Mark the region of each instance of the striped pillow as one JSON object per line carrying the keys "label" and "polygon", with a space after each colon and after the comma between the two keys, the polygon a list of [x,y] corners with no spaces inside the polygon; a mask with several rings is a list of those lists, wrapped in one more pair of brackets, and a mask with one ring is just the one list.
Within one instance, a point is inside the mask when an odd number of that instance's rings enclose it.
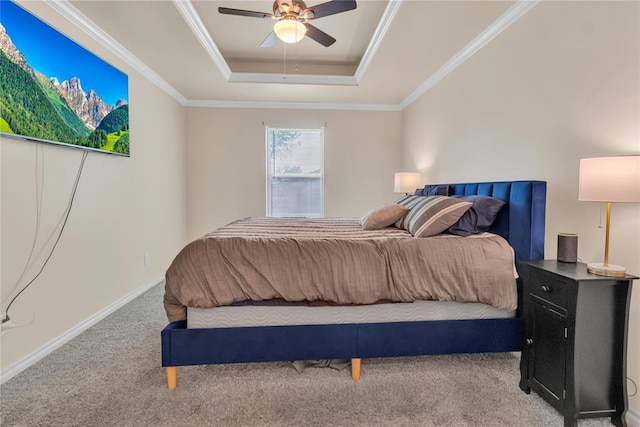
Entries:
{"label": "striped pillow", "polygon": [[[422,200],[426,198],[422,196],[410,195],[406,195],[395,201],[395,203],[405,207],[410,210],[411,209]],[[408,223],[407,219],[408,215],[405,215],[395,222],[395,227],[401,229],[405,230],[409,230],[408,227]]]}
{"label": "striped pillow", "polygon": [[458,221],[458,220],[465,212],[471,208],[472,203],[464,200],[445,196],[428,196],[423,197],[412,206],[405,218],[406,229],[415,237],[430,237],[442,233]]}

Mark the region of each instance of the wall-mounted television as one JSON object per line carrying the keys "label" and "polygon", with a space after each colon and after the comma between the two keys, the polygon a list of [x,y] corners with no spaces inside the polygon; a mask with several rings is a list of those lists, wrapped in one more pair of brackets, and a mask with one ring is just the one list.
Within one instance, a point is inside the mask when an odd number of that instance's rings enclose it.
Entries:
{"label": "wall-mounted television", "polygon": [[4,136],[73,147],[126,156],[130,156],[129,124],[128,76],[70,39],[10,0],[0,0],[0,133]]}

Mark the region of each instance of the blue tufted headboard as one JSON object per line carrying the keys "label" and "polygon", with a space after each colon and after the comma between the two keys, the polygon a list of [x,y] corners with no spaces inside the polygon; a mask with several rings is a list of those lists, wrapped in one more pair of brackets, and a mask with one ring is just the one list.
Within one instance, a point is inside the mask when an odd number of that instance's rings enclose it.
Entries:
{"label": "blue tufted headboard", "polygon": [[517,264],[521,261],[543,259],[544,253],[546,194],[546,181],[503,181],[499,182],[465,183],[428,185],[423,189],[418,189],[415,194],[434,194],[434,190],[440,194],[447,191],[449,196],[460,195],[484,195],[493,197],[503,200],[506,204],[501,210],[493,226],[490,231],[500,235],[509,241],[515,252]]}

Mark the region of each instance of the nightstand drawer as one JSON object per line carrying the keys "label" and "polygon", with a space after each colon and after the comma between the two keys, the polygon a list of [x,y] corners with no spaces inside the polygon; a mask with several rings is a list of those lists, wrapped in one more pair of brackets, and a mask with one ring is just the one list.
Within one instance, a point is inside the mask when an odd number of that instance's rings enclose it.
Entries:
{"label": "nightstand drawer", "polygon": [[567,309],[568,285],[563,282],[543,274],[534,274],[532,278],[533,279],[528,288],[530,294],[538,297],[543,300],[550,302],[562,308]]}

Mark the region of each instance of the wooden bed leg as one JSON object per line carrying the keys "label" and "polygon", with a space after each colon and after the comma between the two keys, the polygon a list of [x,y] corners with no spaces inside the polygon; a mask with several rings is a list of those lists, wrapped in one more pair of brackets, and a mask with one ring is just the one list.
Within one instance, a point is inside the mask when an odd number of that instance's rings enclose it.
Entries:
{"label": "wooden bed leg", "polygon": [[352,378],[353,382],[358,382],[360,378],[360,374],[361,360],[360,358],[353,358],[351,361],[351,368]]}
{"label": "wooden bed leg", "polygon": [[177,368],[175,367],[167,367],[166,370],[167,379],[167,383],[169,390],[174,390],[177,386],[177,379],[178,381],[177,372]]}

